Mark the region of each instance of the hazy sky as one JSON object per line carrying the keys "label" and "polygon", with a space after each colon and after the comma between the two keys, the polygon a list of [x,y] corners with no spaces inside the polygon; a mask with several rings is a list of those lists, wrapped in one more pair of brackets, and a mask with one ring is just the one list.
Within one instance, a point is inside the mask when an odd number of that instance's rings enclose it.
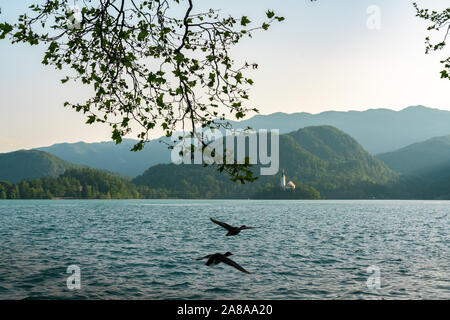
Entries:
{"label": "hazy sky", "polygon": [[[252,39],[245,40],[234,52],[236,58],[254,61],[259,64],[259,71],[254,75],[255,85],[251,93],[251,101],[264,114],[282,111],[287,113],[302,112],[317,113],[328,110],[364,110],[372,108],[387,108],[399,110],[412,105],[424,105],[435,108],[450,110],[450,81],[439,79],[440,59],[445,53],[449,56],[449,48],[441,54],[424,55],[424,39],[427,33],[425,24],[415,16],[411,0],[320,0],[314,3],[304,0],[197,0],[195,8],[221,8],[223,12],[239,16],[244,15],[255,18],[262,17],[267,9],[274,9],[277,13],[286,17],[286,21],[276,25],[268,31],[259,33]],[[12,46],[4,39],[0,44],[0,152],[48,145],[61,142],[91,141],[104,141],[110,138],[110,128],[99,125],[89,126],[84,124],[86,118],[74,111],[63,107],[64,100],[75,101],[87,96],[87,89],[72,83],[61,85],[60,80],[65,74],[41,64],[44,48],[21,45]],[[22,1],[0,0],[0,21],[6,20],[11,22],[34,1]],[[367,10],[373,4],[380,8],[381,22],[379,31],[367,28],[368,15]],[[448,5],[448,0],[416,0],[421,6],[441,9]],[[158,137],[161,132],[155,132],[154,137]]]}

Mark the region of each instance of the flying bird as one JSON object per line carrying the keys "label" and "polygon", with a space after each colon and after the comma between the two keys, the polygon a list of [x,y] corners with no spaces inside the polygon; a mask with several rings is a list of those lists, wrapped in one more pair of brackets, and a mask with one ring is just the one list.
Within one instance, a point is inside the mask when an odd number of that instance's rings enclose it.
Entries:
{"label": "flying bird", "polygon": [[240,233],[240,231],[247,229],[253,229],[258,227],[248,227],[244,225],[243,225],[240,227],[234,227],[226,223],[218,221],[212,218],[210,218],[211,221],[228,230],[228,234],[227,232],[226,236],[234,236]]}
{"label": "flying bird", "polygon": [[227,257],[232,255],[232,253],[231,252],[227,252],[224,254],[218,253],[207,255],[203,257],[197,258],[194,260],[200,261],[198,260],[208,259],[205,265],[209,266],[214,265],[216,265],[222,262],[235,268],[242,272],[249,274],[251,273],[249,272],[241,266],[232,260]]}

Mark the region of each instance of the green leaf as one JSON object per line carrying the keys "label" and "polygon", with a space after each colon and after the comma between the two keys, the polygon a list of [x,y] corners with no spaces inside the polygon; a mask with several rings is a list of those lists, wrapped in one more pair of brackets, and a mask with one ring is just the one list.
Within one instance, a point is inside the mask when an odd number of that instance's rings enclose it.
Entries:
{"label": "green leaf", "polygon": [[245,26],[251,22],[248,18],[247,16],[243,16],[241,19],[241,25],[244,26]]}
{"label": "green leaf", "polygon": [[139,142],[133,146],[134,147],[130,150],[134,152],[142,150],[144,145],[143,141],[141,141]]}
{"label": "green leaf", "polygon": [[141,30],[139,34],[138,35],[138,41],[142,41],[145,40],[148,35],[149,34],[147,30]]}
{"label": "green leaf", "polygon": [[243,112],[237,112],[236,115],[236,119],[239,119],[244,117],[245,116]]}
{"label": "green leaf", "polygon": [[267,17],[270,19],[274,17],[275,15],[276,14],[272,11],[268,10],[266,13]]}
{"label": "green leaf", "polygon": [[241,80],[243,76],[242,73],[241,74],[240,72],[236,74],[234,78],[235,78],[238,83],[241,83]]}
{"label": "green leaf", "polygon": [[96,117],[93,115],[91,115],[88,117],[88,121],[87,119],[86,124],[91,124],[95,122]]}
{"label": "green leaf", "polygon": [[116,129],[114,129],[112,135],[112,139],[117,143],[115,144],[120,144],[122,141],[122,137],[120,131]]}
{"label": "green leaf", "polygon": [[1,31],[0,35],[0,39],[4,39],[8,33],[9,33],[13,30],[13,26],[7,23],[0,23],[0,31]]}
{"label": "green leaf", "polygon": [[52,42],[48,48],[48,52],[53,53],[59,48],[59,46],[56,42]]}

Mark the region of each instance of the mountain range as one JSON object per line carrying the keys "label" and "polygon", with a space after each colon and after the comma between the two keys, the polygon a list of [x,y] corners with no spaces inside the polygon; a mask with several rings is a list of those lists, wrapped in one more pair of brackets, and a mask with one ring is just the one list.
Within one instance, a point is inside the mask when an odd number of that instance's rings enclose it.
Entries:
{"label": "mountain range", "polygon": [[[247,120],[236,122],[230,121],[234,128],[279,129],[281,133],[288,133],[306,127],[328,125],[333,126],[352,136],[365,150],[374,155],[381,153],[391,152],[414,143],[420,142],[431,138],[450,134],[450,111],[427,108],[422,106],[416,106],[397,111],[385,109],[375,109],[364,111],[350,111],[346,112],[330,111],[318,114],[300,113],[289,114],[283,113],[276,113],[268,115],[257,115]],[[37,148],[37,150],[49,152],[67,161],[100,169],[104,169],[133,177],[143,173],[147,169],[153,165],[171,162],[170,151],[165,143],[169,141],[166,137],[149,141],[143,150],[138,152],[130,152],[131,147],[138,141],[131,139],[125,139],[121,144],[117,145],[113,142],[83,143],[85,142],[56,144],[48,147]]]}
{"label": "mountain range", "polygon": [[[59,196],[71,197],[84,195],[89,197],[95,194],[102,197],[119,196],[129,197],[130,194],[182,198],[249,198],[259,194],[273,194],[274,190],[280,190],[280,174],[269,176],[259,176],[255,182],[245,184],[233,183],[227,175],[219,172],[213,167],[205,168],[201,165],[187,165],[161,164],[151,167],[142,174],[131,181],[120,183],[113,177],[109,178],[107,174],[96,169],[83,169],[79,172],[71,171],[70,175],[60,174],[56,180],[34,179],[42,171],[44,176],[55,177],[58,168],[67,163],[43,151],[21,151],[3,156],[12,160],[17,153],[23,156],[30,155],[31,163],[45,162],[35,156],[45,159],[49,156],[55,162],[46,162],[46,167],[40,165],[28,173],[26,180],[14,186],[4,182],[2,194],[8,197],[20,198],[32,195],[36,197]],[[287,172],[287,177],[297,185],[296,192],[289,194],[294,198],[353,198],[376,197],[378,188],[395,181],[397,174],[362,148],[356,140],[340,130],[330,126],[314,126],[300,129],[288,134],[281,135],[279,140],[280,158],[279,169]],[[130,192],[112,190],[108,191],[108,185],[129,186]],[[256,165],[252,168],[258,177],[260,166]],[[3,162],[5,168],[11,168],[16,164]],[[18,167],[13,167],[18,173],[22,163],[18,162]],[[9,178],[2,173],[0,180]],[[20,179],[16,177],[9,182],[16,182]],[[97,183],[93,177],[102,177]],[[88,187],[91,191],[83,193]]]}
{"label": "mountain range", "polygon": [[157,164],[170,162],[170,151],[165,143],[169,140],[165,138],[160,138],[147,143],[144,149],[138,152],[131,152],[130,150],[137,141],[132,139],[124,139],[120,145],[112,141],[107,142],[87,143],[83,142],[73,143],[65,143],[57,144],[47,147],[38,148],[35,150],[44,151],[71,162],[99,169],[103,169],[132,177],[140,174],[150,167]]}
{"label": "mountain range", "polygon": [[[449,112],[419,106],[397,111],[381,109],[358,112],[327,112],[316,115],[302,113],[289,115],[281,113],[256,116],[248,120],[233,123],[235,128],[280,128],[283,133],[296,125],[296,129],[280,136],[280,169],[286,170],[288,177],[297,184],[299,192],[295,197],[315,198],[319,193],[326,198],[371,197],[384,198],[420,198],[443,199],[450,198],[450,126]],[[262,176],[256,182],[243,186],[231,183],[227,176],[218,174],[214,169],[191,165],[170,165],[170,151],[167,147],[168,138],[160,138],[149,142],[143,150],[138,152],[129,151],[136,141],[131,139],[125,139],[122,144],[117,145],[113,142],[85,143],[66,143],[30,150],[21,150],[0,155],[0,180],[16,183],[24,179],[29,180],[44,177],[57,177],[70,169],[93,168],[127,181],[134,177],[132,184],[159,192],[141,190],[141,194],[154,194],[171,197],[249,197],[256,194],[267,195],[279,186],[279,176]],[[323,122],[326,118],[329,124],[333,122],[356,132],[355,137],[332,125],[302,126],[309,122]],[[391,149],[394,145],[401,145],[397,150],[375,154],[373,150]],[[366,145],[373,145],[371,154],[361,141],[366,141]],[[408,145],[402,145],[414,139],[419,139]],[[398,128],[393,124],[406,123]],[[365,125],[370,135],[362,130]]]}
{"label": "mountain range", "polygon": [[418,174],[425,173],[431,169],[450,164],[450,135],[446,136],[436,137],[421,142],[415,143],[400,149],[392,152],[379,154],[376,157],[381,160],[392,169],[399,172],[407,174]]}
{"label": "mountain range", "polygon": [[[307,194],[311,194],[310,188],[319,191],[321,195],[327,198],[377,196],[371,193],[371,188],[384,185],[396,180],[397,174],[386,166],[383,162],[373,157],[360,146],[357,141],[345,133],[331,126],[314,126],[300,129],[288,134],[280,135],[279,145],[280,155],[280,169],[285,170],[289,180],[294,180],[298,187]],[[162,164],[152,167],[131,182],[154,189],[171,190],[176,197],[203,198],[248,198],[257,192],[266,189],[279,189],[281,175],[267,176],[260,176],[255,182],[244,184],[234,183],[224,174],[219,173],[213,168],[205,168],[201,165],[187,165]],[[255,165],[254,172],[259,172],[260,165]]]}
{"label": "mountain range", "polygon": [[82,166],[63,160],[52,154],[46,152],[35,150],[22,150],[9,153],[0,154],[0,180],[16,183],[24,179],[31,179],[45,177],[56,177],[62,174],[69,169],[81,168]]}
{"label": "mountain range", "polygon": [[250,127],[254,129],[280,129],[280,133],[287,133],[308,126],[330,125],[342,130],[354,138],[371,154],[383,153],[393,151],[414,143],[436,137],[450,134],[450,111],[429,108],[422,106],[414,106],[398,111],[387,109],[372,109],[364,111],[349,111],[345,112],[335,111],[329,111],[317,114],[303,113],[286,114],[281,112],[268,115],[257,115],[247,120],[236,122],[231,122],[234,128],[243,128]]}

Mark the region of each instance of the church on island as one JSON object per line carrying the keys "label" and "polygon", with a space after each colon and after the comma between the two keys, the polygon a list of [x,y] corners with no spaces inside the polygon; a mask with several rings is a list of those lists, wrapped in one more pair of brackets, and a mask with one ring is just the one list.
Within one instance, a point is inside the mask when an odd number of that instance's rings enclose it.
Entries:
{"label": "church on island", "polygon": [[282,174],[281,181],[281,189],[285,191],[288,190],[295,190],[295,184],[291,181],[289,181],[286,185],[286,179],[284,169]]}

